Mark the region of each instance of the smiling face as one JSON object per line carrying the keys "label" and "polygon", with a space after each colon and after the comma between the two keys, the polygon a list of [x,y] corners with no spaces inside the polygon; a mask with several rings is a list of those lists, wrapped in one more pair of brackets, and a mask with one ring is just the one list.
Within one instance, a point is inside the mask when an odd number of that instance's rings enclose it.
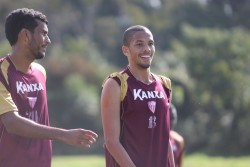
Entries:
{"label": "smiling face", "polygon": [[41,58],[45,57],[46,48],[51,42],[48,36],[48,29],[47,25],[43,22],[39,20],[37,20],[38,26],[35,28],[33,33],[31,32],[30,31],[30,36],[29,40],[27,44],[28,49],[32,55],[34,59],[43,59]]}
{"label": "smiling face", "polygon": [[152,60],[155,52],[155,48],[153,36],[151,32],[149,30],[145,29],[145,30],[138,31],[133,34],[131,38],[130,42],[128,46],[123,45],[122,49],[125,56],[126,55],[128,57],[129,65],[137,68],[144,69],[148,69],[151,65]]}

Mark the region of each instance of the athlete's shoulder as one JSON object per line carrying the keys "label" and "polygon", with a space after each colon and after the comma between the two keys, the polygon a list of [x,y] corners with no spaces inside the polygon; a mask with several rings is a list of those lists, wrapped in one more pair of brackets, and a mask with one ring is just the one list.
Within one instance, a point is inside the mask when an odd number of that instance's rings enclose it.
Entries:
{"label": "athlete's shoulder", "polygon": [[3,56],[5,57],[1,57],[0,60],[0,66],[7,66],[8,67],[10,63],[9,62],[7,59],[7,56]]}
{"label": "athlete's shoulder", "polygon": [[153,74],[155,77],[160,79],[160,80],[167,89],[171,90],[171,82],[170,78],[167,77],[162,75]]}
{"label": "athlete's shoulder", "polygon": [[0,73],[1,79],[0,77],[1,81],[6,81],[8,84],[8,70],[10,66],[10,64],[8,60],[7,61],[7,56],[0,58]]}
{"label": "athlete's shoulder", "polygon": [[168,77],[162,75],[158,75],[159,77],[167,81],[167,82],[171,82],[171,79]]}
{"label": "athlete's shoulder", "polygon": [[115,72],[111,74],[110,73],[109,78],[120,78],[118,79],[122,82],[127,80],[129,76],[127,73],[121,72]]}
{"label": "athlete's shoulder", "polygon": [[32,68],[39,69],[37,70],[41,71],[44,75],[46,79],[46,71],[44,67],[36,62],[32,62]]}
{"label": "athlete's shoulder", "polygon": [[102,86],[103,86],[108,79],[112,78],[116,80],[119,84],[127,80],[129,76],[128,75],[124,69],[123,71],[110,73],[104,80]]}
{"label": "athlete's shoulder", "polygon": [[109,75],[106,78],[103,83],[102,86],[102,88],[107,81],[108,80],[112,78],[113,79],[120,85],[120,89],[121,95],[120,93],[120,98],[121,102],[125,97],[127,92],[128,87],[127,80],[129,77],[129,76],[124,70],[120,72],[114,72]]}

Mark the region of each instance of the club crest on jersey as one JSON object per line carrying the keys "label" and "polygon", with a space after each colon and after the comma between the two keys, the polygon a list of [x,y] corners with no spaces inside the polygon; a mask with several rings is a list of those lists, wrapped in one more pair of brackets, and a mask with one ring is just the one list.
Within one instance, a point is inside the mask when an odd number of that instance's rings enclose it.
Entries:
{"label": "club crest on jersey", "polygon": [[156,103],[155,101],[149,101],[148,104],[148,106],[151,112],[154,113],[155,113]]}
{"label": "club crest on jersey", "polygon": [[37,99],[37,97],[28,97],[29,104],[32,109],[33,109],[36,103]]}

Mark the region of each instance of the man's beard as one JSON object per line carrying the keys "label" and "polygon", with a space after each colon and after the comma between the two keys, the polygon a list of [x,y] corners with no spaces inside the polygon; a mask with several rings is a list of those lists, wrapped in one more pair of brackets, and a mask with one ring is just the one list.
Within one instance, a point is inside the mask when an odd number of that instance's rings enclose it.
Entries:
{"label": "man's beard", "polygon": [[37,60],[41,59],[45,57],[45,54],[43,54],[39,52],[38,52],[35,57],[36,61]]}
{"label": "man's beard", "polygon": [[151,65],[151,63],[147,64],[139,64],[139,66],[143,69],[148,69]]}

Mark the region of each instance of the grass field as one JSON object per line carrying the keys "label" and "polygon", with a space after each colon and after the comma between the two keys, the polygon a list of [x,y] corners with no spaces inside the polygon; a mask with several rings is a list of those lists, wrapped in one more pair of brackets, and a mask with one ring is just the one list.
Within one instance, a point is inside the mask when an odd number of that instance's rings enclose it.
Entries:
{"label": "grass field", "polygon": [[105,167],[105,161],[103,156],[98,156],[92,155],[90,156],[57,156],[53,157],[52,162],[52,167]]}
{"label": "grass field", "polygon": [[[193,154],[185,157],[184,162],[184,167],[250,167],[250,156],[238,157],[213,157],[202,154]],[[103,156],[98,156],[93,155],[89,156],[54,156],[52,162],[52,167],[105,167],[105,161]]]}

